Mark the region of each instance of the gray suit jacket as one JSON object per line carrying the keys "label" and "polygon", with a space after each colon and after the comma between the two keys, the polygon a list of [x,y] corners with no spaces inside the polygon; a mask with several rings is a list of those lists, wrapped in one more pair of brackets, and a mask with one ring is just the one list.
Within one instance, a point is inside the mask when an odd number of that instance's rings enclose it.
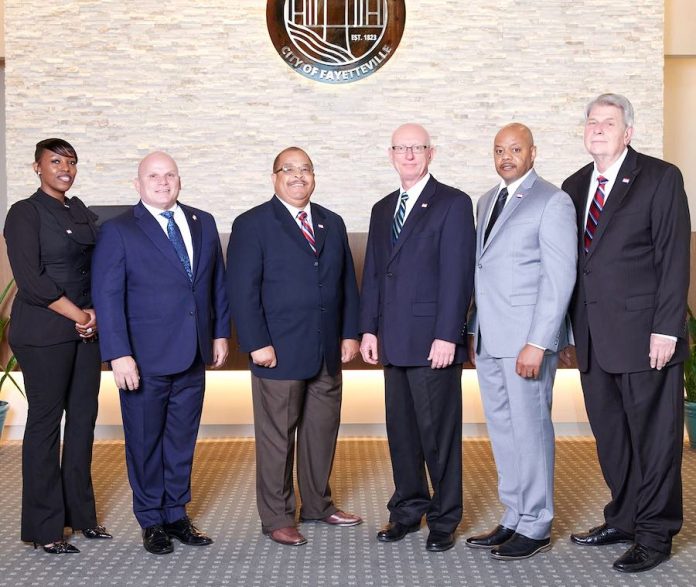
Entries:
{"label": "gray suit jacket", "polygon": [[493,228],[485,245],[483,241],[486,220],[497,196],[498,186],[486,193],[478,202],[477,209],[478,228],[477,233],[475,282],[475,302],[472,307],[469,332],[482,340],[488,352],[495,357],[516,357],[526,343],[532,343],[554,352],[568,341],[566,313],[576,278],[577,248],[576,214],[571,199],[566,193],[540,177],[533,170],[510,199]]}

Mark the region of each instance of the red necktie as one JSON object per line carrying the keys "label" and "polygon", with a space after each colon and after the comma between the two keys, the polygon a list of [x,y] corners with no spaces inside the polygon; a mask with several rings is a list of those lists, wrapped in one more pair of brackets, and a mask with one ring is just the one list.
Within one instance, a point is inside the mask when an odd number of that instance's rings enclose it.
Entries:
{"label": "red necktie", "polygon": [[317,252],[313,230],[307,219],[309,217],[305,211],[300,211],[297,216],[300,221],[301,225],[302,233],[316,256]]}
{"label": "red necktie", "polygon": [[601,175],[597,179],[598,185],[594,196],[589,208],[584,235],[584,249],[587,254],[593,239],[596,229],[598,225],[599,219],[604,206],[605,198],[604,186],[609,180]]}

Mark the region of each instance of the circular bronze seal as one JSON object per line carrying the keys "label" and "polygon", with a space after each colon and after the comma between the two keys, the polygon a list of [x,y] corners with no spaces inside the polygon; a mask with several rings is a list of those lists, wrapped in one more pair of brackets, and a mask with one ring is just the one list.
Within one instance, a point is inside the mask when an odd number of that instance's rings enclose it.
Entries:
{"label": "circular bronze seal", "polygon": [[397,49],[405,28],[405,0],[267,0],[267,24],[270,36],[277,51],[284,61],[299,74],[316,81],[327,83],[350,83],[369,76],[383,66]]}

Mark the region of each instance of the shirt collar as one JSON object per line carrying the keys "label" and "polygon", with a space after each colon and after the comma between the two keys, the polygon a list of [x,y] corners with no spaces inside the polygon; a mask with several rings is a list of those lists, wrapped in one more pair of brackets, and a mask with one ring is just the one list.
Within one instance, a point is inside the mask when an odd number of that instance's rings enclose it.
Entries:
{"label": "shirt collar", "polygon": [[514,195],[519,187],[527,178],[533,170],[533,167],[521,177],[514,181],[509,184],[504,183],[506,182],[502,178],[497,192],[498,194],[503,188],[507,187],[508,192],[508,196]]}
{"label": "shirt collar", "polygon": [[286,202],[276,194],[273,195],[281,202],[291,215],[292,217],[296,219],[298,214],[304,210],[310,218],[311,216],[310,202],[308,202],[304,208],[298,208]]}
{"label": "shirt collar", "polygon": [[592,184],[596,183],[597,177],[602,176],[607,178],[608,182],[613,185],[615,181],[619,171],[626,157],[628,152],[626,147],[623,152],[619,158],[610,166],[602,173],[599,172],[595,162],[594,166],[592,178]]}
{"label": "shirt collar", "polygon": [[168,211],[172,211],[176,214],[179,208],[178,202],[171,207],[166,210],[163,210],[159,208],[154,207],[148,204],[141,200],[142,205],[156,218],[161,218],[162,212]]}
{"label": "shirt collar", "polygon": [[426,173],[426,175],[422,178],[415,184],[411,188],[407,190],[402,186],[400,188],[400,195],[406,192],[409,196],[409,200],[414,203],[418,198],[422,192],[425,186],[431,177],[431,173]]}

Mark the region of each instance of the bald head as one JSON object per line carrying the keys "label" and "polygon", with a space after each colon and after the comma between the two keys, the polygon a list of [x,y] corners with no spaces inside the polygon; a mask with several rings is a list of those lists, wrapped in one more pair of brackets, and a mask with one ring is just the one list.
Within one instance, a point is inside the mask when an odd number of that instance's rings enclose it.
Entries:
{"label": "bald head", "polygon": [[[434,156],[434,148],[431,144],[431,138],[428,132],[423,126],[413,123],[408,123],[397,128],[392,135],[392,146],[389,150],[390,161],[398,173],[403,187],[406,191],[427,175],[429,166]],[[393,146],[406,147],[404,152],[398,153],[394,151]],[[415,152],[414,148],[419,149],[425,147],[421,152]]]}
{"label": "bald head", "polygon": [[531,130],[526,126],[520,123],[510,123],[499,130],[494,139],[494,160],[497,172],[507,185],[514,182],[524,176],[533,166],[536,154],[536,148]]}
{"label": "bald head", "polygon": [[180,180],[178,168],[173,158],[166,153],[157,150],[143,158],[138,167],[138,176],[134,181],[135,188],[144,203],[162,210],[168,210],[175,205],[180,189]]}

